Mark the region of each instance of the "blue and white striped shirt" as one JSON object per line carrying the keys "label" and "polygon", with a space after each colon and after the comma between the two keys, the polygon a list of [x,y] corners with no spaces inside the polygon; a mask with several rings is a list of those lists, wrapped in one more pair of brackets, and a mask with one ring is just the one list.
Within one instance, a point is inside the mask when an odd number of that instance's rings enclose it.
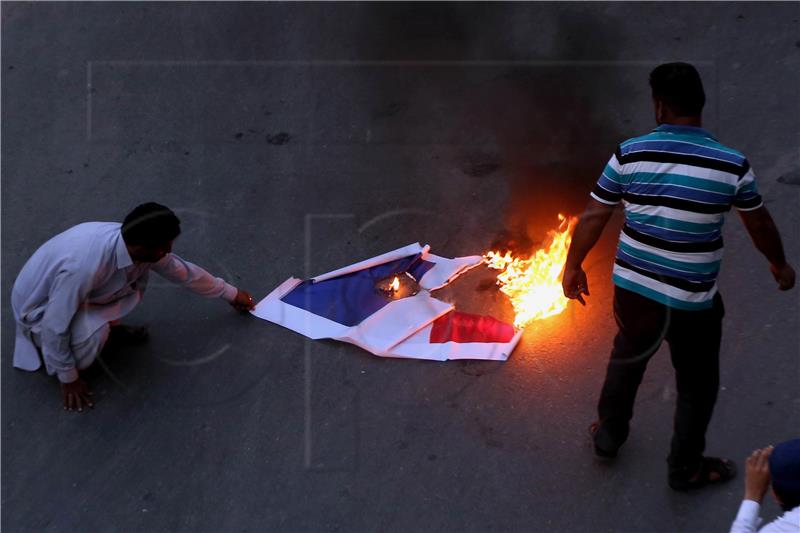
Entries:
{"label": "blue and white striped shirt", "polygon": [[733,206],[740,210],[754,210],[764,205],[757,190],[754,173],[744,155],[721,144],[702,128],[689,126],[661,125],[649,134],[622,142],[609,161],[591,194],[594,199],[605,204],[614,205],[622,201],[625,209],[625,224],[621,233],[613,271],[613,280],[616,285],[678,309],[693,310],[711,307],[713,298],[717,291],[716,281],[723,252],[721,230],[726,212]]}

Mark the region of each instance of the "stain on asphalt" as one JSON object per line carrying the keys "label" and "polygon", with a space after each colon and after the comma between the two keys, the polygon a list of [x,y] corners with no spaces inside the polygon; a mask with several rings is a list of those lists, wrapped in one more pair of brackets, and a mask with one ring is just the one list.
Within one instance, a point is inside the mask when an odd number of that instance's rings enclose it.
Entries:
{"label": "stain on asphalt", "polygon": [[375,109],[372,114],[374,119],[384,119],[389,118],[394,116],[402,110],[406,105],[396,102],[392,102],[385,105]]}
{"label": "stain on asphalt", "polygon": [[500,157],[495,154],[478,154],[467,157],[462,167],[462,171],[466,174],[475,177],[482,177],[487,176],[493,173],[501,167]]}
{"label": "stain on asphalt", "polygon": [[793,171],[785,173],[777,178],[777,182],[788,185],[800,185],[800,169],[798,169]]}
{"label": "stain on asphalt", "polygon": [[484,441],[487,446],[496,448],[500,448],[504,447],[504,443],[496,438],[495,431],[493,427],[484,425],[477,417],[473,420],[478,424],[480,433]]}
{"label": "stain on asphalt", "polygon": [[266,138],[267,143],[274,145],[283,145],[288,143],[291,138],[289,134],[285,132],[281,132],[273,135],[267,135]]}

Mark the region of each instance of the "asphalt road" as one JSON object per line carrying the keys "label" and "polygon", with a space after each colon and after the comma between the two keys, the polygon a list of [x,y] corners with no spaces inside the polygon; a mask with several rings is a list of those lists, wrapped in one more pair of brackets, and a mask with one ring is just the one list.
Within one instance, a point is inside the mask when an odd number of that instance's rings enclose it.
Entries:
{"label": "asphalt road", "polygon": [[[423,531],[685,532],[727,531],[739,503],[744,479],[692,494],[673,493],[666,484],[666,463],[676,388],[666,349],[653,358],[640,391],[631,436],[615,465],[595,463],[587,436],[613,335],[610,272],[619,216],[589,259],[590,303],[533,325],[508,363],[383,360],[349,345],[315,341],[156,280],[128,322],[151,324],[149,344],[108,355],[93,381],[97,408],[83,415],[63,413],[54,379],[11,367],[14,328],[8,300],[13,280],[26,259],[49,237],[81,221],[120,220],[136,204],[152,200],[171,206],[184,223],[174,251],[261,298],[290,275],[314,275],[418,240],[449,256],[481,253],[504,239],[534,247],[561,212],[577,213],[616,143],[654,127],[646,74],[661,61],[684,60],[699,66],[709,95],[704,124],[722,141],[747,153],[795,267],[800,261],[800,3],[333,4],[221,3],[2,3],[2,527],[4,531]],[[726,306],[720,397],[708,435],[708,452],[741,461],[753,448],[795,437],[800,426],[798,290],[780,294],[734,213],[725,232],[727,250],[720,283]],[[474,272],[447,293],[461,308],[509,317],[508,301],[485,286],[486,272]],[[763,516],[775,517],[778,506],[768,502]]]}

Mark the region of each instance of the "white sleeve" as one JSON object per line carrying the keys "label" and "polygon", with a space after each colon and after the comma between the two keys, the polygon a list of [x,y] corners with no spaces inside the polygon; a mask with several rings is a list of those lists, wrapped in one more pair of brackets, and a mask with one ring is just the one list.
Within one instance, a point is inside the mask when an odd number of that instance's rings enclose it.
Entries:
{"label": "white sleeve", "polygon": [[200,267],[172,253],[168,254],[152,266],[152,270],[169,281],[189,289],[199,295],[210,298],[222,297],[227,301],[233,301],[239,291],[221,278],[215,277]]}
{"label": "white sleeve", "polygon": [[759,533],[795,533],[800,532],[800,507],[795,507],[795,508],[785,513],[780,517],[769,523],[759,530]]}
{"label": "white sleeve", "polygon": [[760,504],[751,500],[743,500],[741,504],[735,520],[732,525],[730,533],[755,533],[761,520],[758,515],[760,510]]}

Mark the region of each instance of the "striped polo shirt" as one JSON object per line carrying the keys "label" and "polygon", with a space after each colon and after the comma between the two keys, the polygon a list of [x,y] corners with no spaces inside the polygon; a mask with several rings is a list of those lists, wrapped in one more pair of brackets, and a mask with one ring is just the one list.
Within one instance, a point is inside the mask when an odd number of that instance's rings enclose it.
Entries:
{"label": "striped polo shirt", "polygon": [[591,194],[594,199],[605,204],[614,205],[622,201],[625,209],[625,224],[621,232],[613,270],[613,280],[616,285],[674,308],[689,310],[709,308],[717,291],[716,281],[723,253],[722,227],[725,213],[733,206],[740,210],[752,210],[763,206],[752,169],[743,154],[721,144],[704,129],[690,126],[661,125],[649,134],[622,142],[610,159]]}

